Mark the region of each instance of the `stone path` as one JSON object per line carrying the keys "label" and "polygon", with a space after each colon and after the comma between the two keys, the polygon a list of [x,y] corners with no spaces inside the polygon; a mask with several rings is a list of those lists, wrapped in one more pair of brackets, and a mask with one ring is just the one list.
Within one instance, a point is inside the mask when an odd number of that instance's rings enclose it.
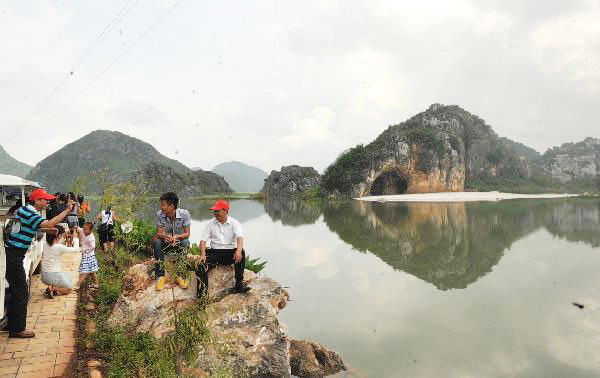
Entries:
{"label": "stone path", "polygon": [[[77,294],[73,292],[66,296],[58,296],[53,299],[46,299],[43,294],[46,287],[40,280],[40,275],[34,275],[32,279],[31,294],[28,307],[27,328],[35,332],[37,337],[30,339],[8,339],[8,332],[0,332],[0,378],[11,377],[33,377],[37,378],[63,376],[67,377],[71,376],[76,358],[77,328]],[[63,270],[72,272],[73,285],[77,282],[81,254],[77,253],[63,254],[62,263]]]}

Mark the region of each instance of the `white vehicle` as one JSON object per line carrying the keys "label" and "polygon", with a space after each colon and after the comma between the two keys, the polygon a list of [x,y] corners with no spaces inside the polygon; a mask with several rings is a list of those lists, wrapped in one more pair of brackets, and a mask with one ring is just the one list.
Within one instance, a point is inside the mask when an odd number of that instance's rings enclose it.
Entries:
{"label": "white vehicle", "polygon": [[[40,184],[14,176],[8,175],[0,175],[0,278],[0,326],[3,327],[6,321],[5,312],[5,294],[8,284],[5,279],[6,271],[6,259],[3,235],[5,226],[14,215],[9,215],[8,210],[20,200],[23,207],[25,205],[25,196],[34,190],[40,188]],[[41,262],[43,247],[45,240],[45,234],[40,232],[34,240],[25,255],[24,262],[25,273],[28,280],[28,286],[31,282],[31,278],[34,273],[38,274],[41,269]]]}

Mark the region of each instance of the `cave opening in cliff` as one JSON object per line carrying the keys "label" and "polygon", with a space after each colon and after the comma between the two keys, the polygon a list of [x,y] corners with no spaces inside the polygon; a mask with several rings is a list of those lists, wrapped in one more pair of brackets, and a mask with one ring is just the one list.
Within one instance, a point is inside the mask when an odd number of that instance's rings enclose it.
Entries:
{"label": "cave opening in cliff", "polygon": [[402,194],[406,193],[408,186],[408,182],[405,176],[395,171],[389,171],[381,174],[376,179],[371,186],[370,195],[376,196],[379,195],[387,195]]}

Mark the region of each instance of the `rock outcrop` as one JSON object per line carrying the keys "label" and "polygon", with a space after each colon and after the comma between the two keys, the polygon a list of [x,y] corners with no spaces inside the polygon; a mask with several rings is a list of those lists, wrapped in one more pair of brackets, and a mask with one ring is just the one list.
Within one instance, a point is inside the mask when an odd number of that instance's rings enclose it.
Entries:
{"label": "rock outcrop", "polygon": [[550,149],[543,154],[540,159],[535,162],[536,173],[561,183],[568,183],[574,180],[581,179],[595,179],[600,177],[600,140],[589,137],[578,143],[566,143],[560,146]]}
{"label": "rock outcrop", "polygon": [[[202,350],[197,357],[197,365],[208,371],[226,361],[233,370],[235,376],[245,375],[251,377],[289,377],[291,373],[290,360],[290,343],[287,326],[277,318],[277,313],[286,306],[288,299],[288,291],[274,280],[267,277],[260,277],[249,271],[245,271],[245,284],[252,289],[247,294],[232,294],[230,289],[235,284],[233,266],[219,266],[209,272],[209,294],[210,300],[206,310],[209,319],[207,323],[213,342],[203,346]],[[173,306],[182,309],[196,301],[195,282],[186,290],[176,286],[171,290],[172,283],[168,282],[166,288],[157,292],[154,287],[155,281],[150,275],[154,265],[152,261],[132,266],[124,278],[123,291],[113,310],[109,320],[109,324],[128,327],[136,332],[147,332],[160,339],[174,331],[172,323]],[[198,256],[187,255],[190,260],[196,259]]]}
{"label": "rock outcrop", "polygon": [[306,340],[291,340],[290,347],[290,355],[291,371],[294,376],[306,378],[319,378],[335,374],[346,369],[345,364],[337,353],[327,350],[319,344]]}
{"label": "rock outcrop", "polygon": [[309,188],[314,188],[318,186],[321,178],[318,172],[313,167],[303,167],[296,165],[282,167],[280,171],[273,170],[266,180],[261,191],[268,196],[296,196],[300,195]]}
{"label": "rock outcrop", "polygon": [[[234,286],[233,266],[219,266],[209,272],[209,290],[211,302],[207,307],[209,321],[207,325],[215,342],[208,345],[198,357],[199,366],[210,368],[224,361],[228,362],[235,372],[247,374],[251,377],[290,377],[289,352],[289,342],[287,326],[279,321],[276,313],[287,304],[288,292],[272,278],[260,277],[249,271],[245,271],[245,283],[253,289],[246,294],[230,294],[229,289]],[[124,279],[123,291],[109,319],[109,323],[133,328],[137,332],[147,332],[159,338],[173,332],[172,319],[172,307],[184,308],[196,300],[195,283],[185,290],[174,286],[174,300],[169,285],[163,290],[157,292],[154,287],[155,280],[149,276],[154,263],[148,262],[131,267]],[[224,355],[222,349],[227,349],[228,353]]]}
{"label": "rock outcrop", "polygon": [[528,175],[527,157],[522,156],[504,141],[481,119],[456,106],[447,106],[434,104],[427,110],[398,125],[391,126],[367,146],[360,145],[339,157],[335,163],[328,167],[322,178],[321,185],[328,193],[356,197],[372,195],[451,191],[463,191],[466,180],[477,180],[485,177],[506,175],[524,177]]}
{"label": "rock outcrop", "polygon": [[140,185],[142,190],[144,190],[151,194],[160,194],[170,191],[176,192],[181,197],[190,197],[199,196],[204,194],[223,193],[232,193],[233,191],[223,177],[213,172],[200,170],[192,171],[185,173],[178,172],[172,168],[155,162],[150,162],[131,175],[132,180]]}

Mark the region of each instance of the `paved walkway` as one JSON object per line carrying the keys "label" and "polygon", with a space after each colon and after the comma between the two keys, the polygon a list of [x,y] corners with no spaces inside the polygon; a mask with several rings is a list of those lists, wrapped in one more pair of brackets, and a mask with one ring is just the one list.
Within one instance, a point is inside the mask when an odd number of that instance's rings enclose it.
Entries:
{"label": "paved walkway", "polygon": [[[27,329],[33,330],[36,334],[36,338],[28,339],[8,339],[8,332],[0,332],[0,378],[9,377],[33,377],[40,378],[44,377],[69,376],[73,369],[72,364],[77,357],[76,351],[77,333],[77,294],[73,292],[67,296],[58,296],[53,299],[46,299],[43,294],[46,287],[40,280],[40,275],[34,275],[32,280],[31,295],[28,306]],[[72,272],[73,285],[77,282],[79,265],[81,258],[81,253],[70,254],[63,254],[62,263],[63,270]]]}

